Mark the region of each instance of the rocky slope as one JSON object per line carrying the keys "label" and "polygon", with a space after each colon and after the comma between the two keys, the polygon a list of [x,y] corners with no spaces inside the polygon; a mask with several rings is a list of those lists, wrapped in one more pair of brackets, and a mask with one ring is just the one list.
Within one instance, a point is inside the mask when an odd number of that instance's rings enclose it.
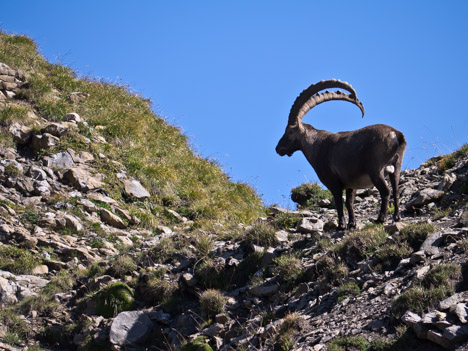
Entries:
{"label": "rocky slope", "polygon": [[[95,127],[90,135],[88,120],[71,109],[52,121],[28,96],[31,77],[19,70],[0,63],[0,114],[2,122],[2,140],[0,153],[0,349],[13,350],[212,350],[420,350],[467,349],[468,331],[467,317],[468,179],[468,151],[465,146],[456,153],[429,160],[418,169],[403,171],[400,188],[403,217],[401,223],[377,226],[370,223],[377,213],[379,197],[374,189],[360,192],[356,200],[356,211],[360,229],[353,232],[337,232],[335,211],[323,200],[315,210],[291,211],[272,207],[252,225],[226,222],[204,226],[200,216],[192,217],[179,202],[164,201],[158,206],[151,205],[153,191],[135,177],[136,173],[112,157],[108,140]],[[66,96],[70,99],[84,100],[92,98],[79,90]]]}

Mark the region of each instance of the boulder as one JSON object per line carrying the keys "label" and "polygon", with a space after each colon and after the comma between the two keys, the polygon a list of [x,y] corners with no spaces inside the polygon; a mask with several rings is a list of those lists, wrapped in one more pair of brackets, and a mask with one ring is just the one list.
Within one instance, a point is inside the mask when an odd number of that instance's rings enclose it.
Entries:
{"label": "boulder", "polygon": [[420,208],[427,204],[440,200],[445,193],[444,191],[432,189],[433,188],[426,188],[416,193],[416,196],[411,199],[406,205],[407,210],[412,210],[416,208]]}
{"label": "boulder", "polygon": [[111,226],[119,229],[123,229],[127,228],[127,224],[119,217],[108,210],[103,208],[100,209],[100,214],[102,221]]}
{"label": "boulder", "polygon": [[153,324],[147,313],[138,311],[130,311],[126,312],[121,312],[113,321],[110,330],[110,341],[113,345],[126,346],[133,346],[144,343],[146,341],[152,330]]}
{"label": "boulder", "polygon": [[12,136],[15,143],[22,145],[26,144],[30,141],[32,134],[32,129],[26,126],[20,124],[16,122],[15,122],[9,127],[9,131]]}
{"label": "boulder", "polygon": [[51,168],[68,169],[69,169],[75,166],[73,159],[70,154],[66,151],[62,151],[58,153],[50,156],[44,157],[44,165]]}
{"label": "boulder", "polygon": [[312,217],[305,217],[298,223],[297,228],[298,231],[304,233],[314,233],[323,231],[324,223],[322,220]]}
{"label": "boulder", "polygon": [[101,177],[98,175],[93,176],[89,171],[83,168],[74,168],[70,169],[64,173],[63,178],[65,180],[71,185],[77,189],[81,191],[87,191],[96,189],[101,187],[103,184],[101,181]]}
{"label": "boulder", "polygon": [[136,180],[130,180],[128,179],[123,181],[124,187],[124,192],[127,198],[131,199],[132,200],[143,200],[150,197],[150,193]]}

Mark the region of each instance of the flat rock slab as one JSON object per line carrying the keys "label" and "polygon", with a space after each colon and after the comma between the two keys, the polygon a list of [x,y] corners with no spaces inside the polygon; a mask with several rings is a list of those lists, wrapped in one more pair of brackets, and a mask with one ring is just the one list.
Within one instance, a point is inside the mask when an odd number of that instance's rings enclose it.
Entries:
{"label": "flat rock slab", "polygon": [[110,331],[110,342],[114,345],[131,346],[136,344],[140,344],[145,342],[152,330],[153,324],[147,313],[139,311],[125,311],[118,314],[116,318],[113,320]]}

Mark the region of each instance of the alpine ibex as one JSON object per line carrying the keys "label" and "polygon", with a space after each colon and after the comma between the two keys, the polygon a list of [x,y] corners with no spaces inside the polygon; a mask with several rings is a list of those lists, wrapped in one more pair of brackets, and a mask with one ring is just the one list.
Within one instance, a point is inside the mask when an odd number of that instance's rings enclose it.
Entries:
{"label": "alpine ibex", "polygon": [[[346,189],[346,205],[349,217],[348,229],[355,228],[356,224],[353,206],[356,189],[370,188],[374,185],[378,189],[382,200],[377,222],[383,223],[386,217],[390,191],[384,176],[389,175],[393,191],[394,205],[393,220],[400,220],[398,200],[398,186],[403,155],[406,147],[405,137],[401,132],[389,126],[382,124],[372,125],[353,131],[334,133],[316,129],[312,126],[301,122],[303,117],[315,106],[323,102],[334,100],[343,100],[351,102],[360,108],[364,118],[364,107],[358,99],[355,91],[350,84],[334,79],[314,84],[302,92],[296,99],[290,111],[288,124],[285,131],[276,148],[276,152],[281,156],[286,155],[290,156],[296,151],[301,150],[314,169],[321,182],[330,190],[333,195],[338,214],[340,230],[345,228],[343,209],[343,190]],[[320,93],[323,89],[337,88],[346,90],[350,94],[340,91],[327,91]]]}

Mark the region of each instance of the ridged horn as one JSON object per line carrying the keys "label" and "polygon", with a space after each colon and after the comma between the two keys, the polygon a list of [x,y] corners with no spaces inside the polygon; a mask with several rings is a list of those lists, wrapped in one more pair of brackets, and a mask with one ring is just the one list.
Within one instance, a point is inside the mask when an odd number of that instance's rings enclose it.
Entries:
{"label": "ridged horn", "polygon": [[[323,81],[313,84],[303,91],[296,99],[292,106],[290,111],[288,124],[292,125],[300,122],[309,111],[318,104],[328,101],[335,100],[342,100],[351,102],[360,108],[363,118],[365,112],[363,104],[358,99],[355,90],[349,83],[334,79]],[[329,89],[331,88],[336,88],[343,89],[349,92],[351,94],[344,93],[340,91],[335,91],[320,93],[319,92],[325,89]]]}

